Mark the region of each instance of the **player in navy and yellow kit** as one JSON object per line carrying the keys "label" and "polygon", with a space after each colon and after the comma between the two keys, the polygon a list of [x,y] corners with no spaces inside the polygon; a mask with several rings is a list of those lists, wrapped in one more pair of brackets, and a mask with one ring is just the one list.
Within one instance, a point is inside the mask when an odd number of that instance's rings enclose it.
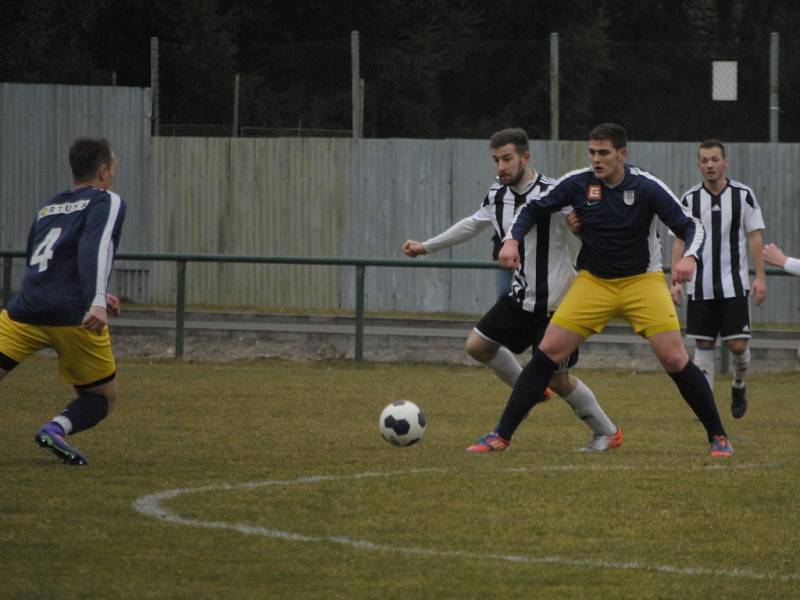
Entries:
{"label": "player in navy and yellow kit", "polygon": [[115,176],[116,157],[105,139],[78,138],[69,151],[69,161],[73,176],[73,188],[50,198],[38,212],[30,231],[27,246],[27,264],[21,290],[0,314],[0,379],[31,355],[44,347],[56,350],[61,378],[76,389],[77,396],[63,412],[36,432],[35,441],[69,464],[86,464],[85,456],[65,441],[65,437],[92,427],[104,419],[116,399],[116,369],[107,325],[108,314],[119,314],[119,300],[107,292],[107,285],[125,214],[125,204],[119,196],[109,190]]}
{"label": "player in navy and yellow kit", "polygon": [[577,260],[578,275],[555,313],[533,357],[517,380],[496,431],[483,437],[496,437],[507,443],[525,416],[541,396],[553,372],[586,338],[601,331],[611,318],[625,318],[637,333],[645,337],[662,365],[674,381],[683,397],[706,428],[712,456],[730,457],[733,452],[720,419],[710,386],[699,368],[691,362],[681,339],[679,322],[661,268],[661,248],[656,229],[657,218],[666,224],[685,244],[683,256],[674,264],[672,281],[685,282],[691,278],[704,240],[704,231],[701,223],[684,212],[678,200],[665,184],[647,172],[626,164],[627,142],[625,130],[619,125],[608,123],[597,126],[589,135],[589,154],[591,167],[568,173],[536,201],[527,203],[518,214],[499,256],[500,263],[507,268],[516,267],[520,260],[518,245],[528,231],[553,213],[571,205],[580,219],[582,247]]}

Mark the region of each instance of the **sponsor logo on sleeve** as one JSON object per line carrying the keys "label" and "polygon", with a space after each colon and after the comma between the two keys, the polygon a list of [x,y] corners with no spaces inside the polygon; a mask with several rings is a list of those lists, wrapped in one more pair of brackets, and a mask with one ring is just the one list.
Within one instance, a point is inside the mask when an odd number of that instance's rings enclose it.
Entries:
{"label": "sponsor logo on sleeve", "polygon": [[51,205],[43,207],[38,213],[37,220],[50,216],[58,214],[69,214],[73,212],[84,210],[90,202],[89,198],[75,202]]}

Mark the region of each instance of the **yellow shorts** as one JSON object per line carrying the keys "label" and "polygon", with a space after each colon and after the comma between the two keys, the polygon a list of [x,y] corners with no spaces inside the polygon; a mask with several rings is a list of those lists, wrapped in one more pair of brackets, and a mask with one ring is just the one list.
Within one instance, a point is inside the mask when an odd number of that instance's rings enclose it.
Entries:
{"label": "yellow shorts", "polygon": [[0,314],[0,352],[19,364],[36,352],[44,348],[53,348],[58,355],[59,372],[63,381],[73,386],[88,386],[111,378],[115,374],[116,368],[107,326],[99,335],[80,326],[38,326],[14,321],[4,309]]}
{"label": "yellow shorts", "polygon": [[622,278],[606,279],[597,277],[582,269],[572,284],[567,294],[550,321],[587,338],[595,333],[600,333],[611,318],[622,318],[628,321],[636,333],[648,338],[657,333],[681,329],[678,318],[662,272],[651,272]]}

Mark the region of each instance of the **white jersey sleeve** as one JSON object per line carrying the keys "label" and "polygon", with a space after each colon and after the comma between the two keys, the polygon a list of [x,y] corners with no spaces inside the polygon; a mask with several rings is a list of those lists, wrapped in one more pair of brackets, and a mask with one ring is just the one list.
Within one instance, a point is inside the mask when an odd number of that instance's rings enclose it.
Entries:
{"label": "white jersey sleeve", "polygon": [[783,267],[786,272],[792,275],[800,276],[800,259],[789,257]]}
{"label": "white jersey sleeve", "polygon": [[744,209],[743,222],[745,232],[749,233],[753,231],[765,229],[765,224],[760,206],[752,189],[746,186],[742,185],[747,195],[745,203],[743,205]]}
{"label": "white jersey sleeve", "polygon": [[443,232],[423,242],[423,246],[428,254],[452,246],[462,243],[474,237],[488,227],[492,226],[491,220],[481,218],[481,210],[474,214],[459,221]]}

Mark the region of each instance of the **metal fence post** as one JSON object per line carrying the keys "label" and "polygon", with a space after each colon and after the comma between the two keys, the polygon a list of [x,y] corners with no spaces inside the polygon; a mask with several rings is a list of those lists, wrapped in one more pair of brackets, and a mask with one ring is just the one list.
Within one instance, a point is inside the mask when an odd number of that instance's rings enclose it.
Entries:
{"label": "metal fence post", "polygon": [[362,93],[360,70],[359,31],[351,31],[351,63],[352,79],[351,83],[352,109],[352,138],[357,139],[362,137],[361,125],[363,122],[363,107],[361,99]]}
{"label": "metal fence post", "polygon": [[157,37],[150,37],[150,75],[152,106],[151,111],[152,127],[151,131],[153,136],[159,136],[159,42]]}
{"label": "metal fence post", "polygon": [[183,358],[184,350],[185,307],[186,305],[186,272],[187,260],[178,260],[176,265],[177,269],[176,311],[176,323],[175,358]]}
{"label": "metal fence post", "polygon": [[364,287],[365,277],[365,265],[356,265],[356,295],[355,299],[356,303],[355,357],[356,362],[363,362],[364,323],[365,291]]}
{"label": "metal fence post", "polygon": [[770,55],[770,104],[769,108],[770,112],[770,142],[777,143],[779,140],[779,118],[780,114],[779,105],[779,32],[771,32]]}
{"label": "metal fence post", "polygon": [[3,263],[3,277],[2,300],[2,306],[7,306],[11,296],[12,259],[12,256],[5,256]]}
{"label": "metal fence post", "polygon": [[550,34],[550,140],[559,140],[559,37],[557,32]]}
{"label": "metal fence post", "polygon": [[238,137],[239,133],[239,114],[240,74],[236,72],[234,80],[234,91],[233,114],[232,137]]}
{"label": "metal fence post", "polygon": [[365,83],[363,77],[359,81],[359,114],[358,127],[359,137],[363,137],[364,133],[364,113]]}

